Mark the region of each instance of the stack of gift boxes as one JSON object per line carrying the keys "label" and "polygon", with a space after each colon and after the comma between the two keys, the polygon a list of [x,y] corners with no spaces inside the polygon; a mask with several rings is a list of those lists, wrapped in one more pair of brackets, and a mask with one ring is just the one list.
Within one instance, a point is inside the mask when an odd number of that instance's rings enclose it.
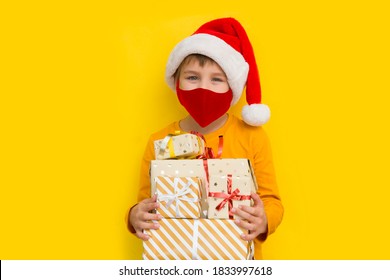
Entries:
{"label": "stack of gift boxes", "polygon": [[253,255],[253,243],[244,240],[239,236],[246,231],[237,226],[234,221],[236,217],[231,213],[231,209],[240,205],[251,205],[250,193],[256,189],[256,185],[249,159],[219,159],[204,157],[205,143],[201,135],[189,133],[169,135],[163,139],[154,142],[156,159],[151,161],[151,193],[156,194],[160,207],[155,211],[163,217],[159,222],[160,226],[159,230],[145,230],[152,238],[143,242],[144,252],[143,259],[251,259]]}

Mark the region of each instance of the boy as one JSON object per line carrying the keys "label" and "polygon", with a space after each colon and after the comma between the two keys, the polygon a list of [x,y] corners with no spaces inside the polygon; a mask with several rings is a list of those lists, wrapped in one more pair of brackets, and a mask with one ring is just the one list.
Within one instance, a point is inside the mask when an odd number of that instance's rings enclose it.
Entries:
{"label": "boy", "polygon": [[[236,219],[235,223],[249,232],[240,237],[245,240],[254,240],[255,248],[255,259],[262,259],[261,243],[265,241],[268,235],[274,232],[281,221],[284,211],[278,192],[273,165],[270,145],[265,132],[261,127],[269,118],[270,112],[267,106],[261,103],[261,94],[259,78],[256,63],[251,45],[244,29],[238,21],[232,18],[223,18],[211,21],[203,25],[191,36],[180,42],[173,50],[168,60],[166,71],[166,80],[168,84],[177,94],[179,101],[190,114],[185,118],[172,124],[151,136],[144,155],[141,170],[141,183],[138,199],[139,203],[131,208],[126,218],[126,222],[129,230],[142,240],[147,240],[151,237],[143,233],[144,228],[158,230],[159,224],[149,222],[161,220],[161,216],[149,212],[159,207],[155,195],[150,199],[150,183],[149,170],[150,162],[154,157],[153,142],[177,131],[196,131],[204,135],[208,147],[222,154],[222,158],[247,158],[251,161],[258,185],[258,192],[251,194],[253,206],[244,206],[232,209],[233,213],[243,219]],[[234,116],[227,113],[230,107],[238,101],[246,84],[246,98],[249,105],[244,106],[242,113],[243,121]],[[219,135],[223,135],[223,147],[220,146]]]}

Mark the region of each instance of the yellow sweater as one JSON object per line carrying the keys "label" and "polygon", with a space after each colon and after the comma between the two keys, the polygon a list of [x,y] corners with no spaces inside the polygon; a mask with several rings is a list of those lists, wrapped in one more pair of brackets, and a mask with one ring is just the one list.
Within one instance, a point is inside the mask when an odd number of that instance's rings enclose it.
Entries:
{"label": "yellow sweater", "polygon": [[[261,244],[269,234],[273,233],[281,222],[284,210],[282,205],[277,186],[270,144],[267,136],[263,128],[249,126],[233,115],[230,115],[225,125],[216,131],[204,136],[208,147],[211,147],[216,155],[218,151],[219,136],[223,134],[223,149],[222,158],[248,158],[253,166],[258,186],[257,192],[263,201],[268,221],[268,231],[266,236],[258,237],[255,241],[255,259],[262,259]],[[180,130],[179,123],[175,122],[165,128],[154,134],[150,137],[144,156],[141,167],[140,189],[138,196],[138,201],[145,199],[150,197],[150,178],[149,174],[150,162],[154,157],[154,147],[153,142],[159,139],[163,139],[166,135],[174,132]]]}

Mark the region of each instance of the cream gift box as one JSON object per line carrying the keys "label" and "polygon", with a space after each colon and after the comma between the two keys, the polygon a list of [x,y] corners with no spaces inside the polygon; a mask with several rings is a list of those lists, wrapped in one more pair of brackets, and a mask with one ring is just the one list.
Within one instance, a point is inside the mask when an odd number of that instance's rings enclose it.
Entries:
{"label": "cream gift box", "polygon": [[241,239],[240,235],[246,231],[236,225],[233,220],[188,219],[163,219],[159,221],[160,227],[158,230],[146,230],[145,232],[152,237],[148,240],[143,242],[143,259],[166,260],[189,260],[193,259],[226,260],[243,260],[252,258],[253,250],[252,243]]}
{"label": "cream gift box", "polygon": [[251,199],[250,197],[252,185],[252,178],[246,175],[233,175],[230,174],[226,175],[210,175],[209,183],[208,204],[208,219],[233,219],[237,217],[230,213],[232,207],[237,207],[240,205],[244,205],[251,206]]}
{"label": "cream gift box", "polygon": [[160,207],[155,211],[166,218],[200,218],[200,190],[201,182],[199,178],[195,177],[178,177],[160,176],[156,176],[154,180],[156,185],[157,200],[160,204]]}
{"label": "cream gift box", "polygon": [[208,203],[207,201],[209,177],[213,175],[223,176],[224,175],[233,174],[237,176],[247,176],[251,178],[250,183],[251,192],[256,192],[256,182],[250,162],[248,159],[183,159],[181,160],[152,160],[150,168],[151,182],[151,192],[152,194],[156,193],[156,186],[155,177],[159,176],[182,177],[198,177],[201,181],[201,195],[200,199],[201,209],[201,218],[207,218]]}
{"label": "cream gift box", "polygon": [[208,168],[209,174],[218,175],[225,175],[229,174],[238,175],[243,175],[250,176],[253,181],[251,188],[252,191],[255,192],[257,187],[256,181],[253,169],[250,163],[249,159],[243,158],[238,158],[234,159],[208,159]]}
{"label": "cream gift box", "polygon": [[190,133],[186,133],[182,134],[174,135],[169,135],[163,139],[158,140],[154,141],[155,158],[160,160],[165,159],[194,157],[203,154],[205,146],[204,140],[200,137],[194,134]]}

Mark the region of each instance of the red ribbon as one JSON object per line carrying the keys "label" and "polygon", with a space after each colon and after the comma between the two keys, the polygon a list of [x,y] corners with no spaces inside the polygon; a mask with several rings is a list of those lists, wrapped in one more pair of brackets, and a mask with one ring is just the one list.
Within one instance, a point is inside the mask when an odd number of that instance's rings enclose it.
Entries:
{"label": "red ribbon", "polygon": [[201,133],[194,131],[190,131],[190,133],[195,135],[199,137],[204,140],[205,145],[204,152],[200,155],[196,157],[199,159],[206,159],[221,158],[223,150],[223,136],[221,135],[219,136],[218,151],[217,155],[216,157],[213,150],[211,147],[207,147],[205,138]]}
{"label": "red ribbon", "polygon": [[197,156],[196,158],[199,159],[203,159],[203,163],[206,176],[205,189],[206,187],[206,193],[209,193],[209,179],[208,164],[207,159],[220,158],[221,158],[223,150],[223,136],[221,135],[219,136],[218,151],[217,156],[215,156],[212,148],[206,146],[206,140],[204,136],[200,133],[196,131],[190,131],[190,133],[195,135],[199,137],[204,141],[205,145],[203,153]]}
{"label": "red ribbon", "polygon": [[233,200],[248,200],[250,199],[250,195],[239,195],[240,190],[237,187],[232,193],[232,187],[233,189],[232,182],[232,175],[228,173],[227,178],[227,193],[221,192],[211,192],[209,193],[209,197],[220,198],[225,198],[216,206],[216,210],[219,211],[224,207],[227,202],[228,204],[229,218],[231,219],[233,218],[233,214],[231,213],[231,209],[233,206]]}
{"label": "red ribbon", "polygon": [[190,131],[190,133],[195,135],[199,137],[205,142],[206,142],[205,138],[204,138],[203,134],[200,133],[196,131]]}
{"label": "red ribbon", "polygon": [[208,162],[206,158],[203,159],[203,164],[206,176],[206,180],[205,185],[207,195],[209,192],[209,179],[208,166]]}

